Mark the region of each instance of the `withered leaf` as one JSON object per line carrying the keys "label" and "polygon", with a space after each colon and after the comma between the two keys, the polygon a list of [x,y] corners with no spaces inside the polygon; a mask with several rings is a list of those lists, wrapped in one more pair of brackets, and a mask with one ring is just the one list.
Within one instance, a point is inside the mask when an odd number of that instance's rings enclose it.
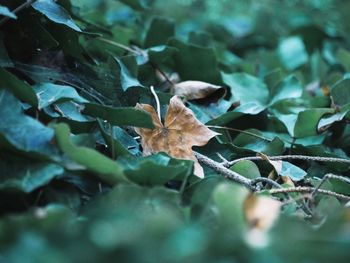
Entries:
{"label": "withered leaf", "polygon": [[173,85],[172,90],[174,94],[175,95],[179,95],[185,97],[187,100],[202,99],[209,97],[212,97],[212,99],[217,101],[218,100],[225,96],[227,90],[223,87],[200,81],[185,81]]}
{"label": "withered leaf", "polygon": [[248,195],[244,203],[244,211],[247,222],[250,228],[255,228],[261,230],[267,230],[271,228],[273,224],[279,216],[280,210],[282,204],[278,201],[266,196],[259,196],[252,194]]}
{"label": "withered leaf", "polygon": [[195,164],[194,174],[200,178],[204,177],[203,169],[198,162],[192,150],[192,146],[203,146],[208,143],[209,140],[219,134],[212,131],[196,119],[193,112],[185,106],[178,96],[172,97],[165,117],[164,123],[163,125],[155,110],[151,105],[145,104],[137,104],[135,108],[143,110],[151,114],[155,129],[135,128],[135,130],[141,137],[141,144],[143,148],[143,154],[148,155],[159,152],[164,152],[175,158],[193,160]]}

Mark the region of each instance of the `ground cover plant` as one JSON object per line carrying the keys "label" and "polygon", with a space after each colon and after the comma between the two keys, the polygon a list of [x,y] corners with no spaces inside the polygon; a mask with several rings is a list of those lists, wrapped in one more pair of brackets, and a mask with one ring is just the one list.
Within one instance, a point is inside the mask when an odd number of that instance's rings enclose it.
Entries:
{"label": "ground cover plant", "polygon": [[294,1],[192,0],[163,1],[157,0],[2,0],[0,7],[0,262],[273,262],[348,262],[350,257],[350,125],[350,100],[349,1],[333,0]]}

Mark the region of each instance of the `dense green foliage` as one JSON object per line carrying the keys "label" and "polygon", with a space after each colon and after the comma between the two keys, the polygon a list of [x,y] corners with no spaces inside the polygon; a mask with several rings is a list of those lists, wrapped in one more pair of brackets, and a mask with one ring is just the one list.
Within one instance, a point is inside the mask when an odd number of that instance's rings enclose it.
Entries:
{"label": "dense green foliage", "polygon": [[[150,115],[133,107],[138,102],[155,105],[149,86],[155,86],[164,113],[172,93],[164,74],[184,80],[197,80],[227,87],[228,92],[222,100],[188,101],[186,105],[207,125],[231,127],[238,130],[214,129],[222,134],[195,150],[219,162],[218,153],[230,160],[262,153],[268,156],[294,154],[348,159],[350,155],[350,53],[348,49],[350,42],[350,2],[338,0],[262,0],[182,0],[172,1],[150,0],[39,0],[35,1],[5,0],[0,3],[0,262],[278,262],[348,262],[350,255],[350,207],[344,201],[331,196],[317,195],[310,205],[311,212],[307,218],[300,208],[304,201],[300,194],[293,194],[295,202],[286,202],[278,220],[264,236],[250,236],[244,217],[243,203],[247,190],[206,167],[203,181],[193,175],[193,161],[173,159],[162,152],[143,158],[140,144],[132,127],[154,127]],[[327,172],[350,177],[349,164],[305,160],[284,160],[279,175],[290,179],[298,186],[316,186]],[[267,177],[274,168],[267,162],[242,161],[230,168],[248,178]],[[328,180],[321,188],[350,196],[350,186],[338,180]]]}

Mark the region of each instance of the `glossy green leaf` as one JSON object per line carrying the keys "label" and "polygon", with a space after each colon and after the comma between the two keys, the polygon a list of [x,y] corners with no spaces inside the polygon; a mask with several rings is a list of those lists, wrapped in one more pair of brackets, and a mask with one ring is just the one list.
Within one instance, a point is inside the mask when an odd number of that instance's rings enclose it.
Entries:
{"label": "glossy green leaf", "polygon": [[56,23],[62,24],[76,31],[81,32],[81,29],[78,27],[69,14],[65,9],[52,0],[36,0],[32,5],[33,8],[38,11],[44,15],[49,19]]}
{"label": "glossy green leaf", "polygon": [[[63,168],[57,164],[45,162],[35,162],[27,160],[23,158],[14,158],[12,155],[11,158],[3,156],[0,160],[0,168],[2,172],[0,178],[0,192],[20,192],[29,193],[36,189],[45,185],[49,183],[53,179],[64,172]],[[18,165],[19,162],[22,165]]]}
{"label": "glossy green leaf", "polygon": [[1,118],[0,127],[0,136],[17,149],[26,152],[33,152],[50,155],[48,154],[55,155],[56,151],[51,140],[54,138],[54,132],[52,129],[45,126],[37,120],[23,114],[21,104],[12,94],[5,90],[0,90],[0,114]]}
{"label": "glossy green leaf", "polygon": [[146,48],[166,44],[169,38],[173,37],[175,33],[175,26],[174,21],[168,19],[166,18],[157,17],[153,18],[147,32],[145,40],[144,45]]}
{"label": "glossy green leaf", "polygon": [[193,166],[193,162],[185,160],[177,160],[170,157],[164,154],[158,154],[147,157],[131,158],[132,157],[120,159],[119,160],[124,167],[124,172],[128,178],[132,181],[142,185],[150,186],[159,185],[163,185],[172,179],[182,180],[186,177],[192,172]]}
{"label": "glossy green leaf", "polygon": [[247,178],[254,179],[260,177],[261,177],[261,175],[259,169],[255,163],[251,161],[247,160],[243,160],[243,161],[238,162],[231,167],[230,169],[242,175]]}
{"label": "glossy green leaf", "polygon": [[188,80],[198,80],[214,84],[221,84],[221,78],[216,57],[213,48],[205,48],[190,44],[187,44],[181,41],[176,39],[172,39],[168,44],[178,50],[174,57],[175,63],[175,69],[179,74],[183,81]]}
{"label": "glossy green leaf", "polygon": [[8,17],[13,19],[17,19],[17,18],[16,14],[15,14],[8,9],[8,7],[1,5],[0,6],[0,15]]}
{"label": "glossy green leaf", "polygon": [[297,98],[301,97],[302,93],[303,90],[300,81],[293,75],[286,78],[282,81],[276,86],[271,89],[272,96],[273,96],[270,102],[270,104],[272,104],[280,100],[286,99]]}
{"label": "glossy green leaf", "polygon": [[259,153],[263,153],[269,155],[278,155],[284,152],[285,147],[283,141],[278,137],[271,139],[266,137],[260,132],[256,130],[247,130],[247,132],[252,133],[252,135],[244,133],[240,133],[233,141],[233,146],[245,151]]}
{"label": "glossy green leaf", "polygon": [[[100,118],[109,122],[113,125],[127,125],[139,127],[154,128],[152,120],[149,114],[144,111],[138,110],[134,108],[128,107],[123,108],[119,108],[91,103],[86,103],[83,113],[91,116]],[[126,115],[129,118],[125,118]]]}
{"label": "glossy green leaf", "polygon": [[80,96],[74,88],[69,86],[59,85],[51,83],[42,83],[34,86],[33,87],[33,88],[39,100],[38,107],[40,109],[44,108],[56,102],[61,102],[65,100],[72,100],[79,103],[83,103],[88,102],[87,100]]}
{"label": "glossy green leaf", "polygon": [[[102,121],[98,119],[99,128],[101,132],[103,138],[107,145],[108,145],[111,152],[112,156],[116,157],[121,156],[130,156],[131,154],[128,149],[128,147],[137,147],[138,149],[138,144],[132,139],[130,135],[125,134],[124,135],[125,131],[118,127],[107,125]],[[121,136],[126,140],[128,144],[126,145],[119,141]],[[122,135],[117,137],[116,134],[124,134]]]}
{"label": "glossy green leaf", "polygon": [[318,134],[317,127],[319,121],[320,121],[321,117],[328,113],[332,113],[334,111],[331,109],[311,109],[299,113],[297,119],[295,123],[294,131],[294,135],[296,138],[300,138],[309,136],[313,136]]}
{"label": "glossy green leaf", "polygon": [[128,90],[129,88],[136,87],[143,87],[143,85],[139,82],[135,76],[134,77],[130,71],[121,60],[117,59],[115,59],[120,69],[120,78],[121,86],[124,91]]}
{"label": "glossy green leaf", "polygon": [[294,181],[298,181],[304,178],[307,174],[305,171],[298,167],[288,162],[284,161],[282,161],[282,167],[279,173],[282,176],[286,176],[290,178]]}
{"label": "glossy green leaf", "polygon": [[95,174],[104,181],[108,183],[113,185],[120,182],[124,182],[128,181],[126,178],[120,165],[115,162],[107,157],[96,151],[92,149],[85,147],[78,147],[73,144],[70,140],[70,131],[69,127],[65,124],[61,123],[55,127],[55,134],[57,143],[60,149],[71,159],[86,169],[92,172],[97,173]]}
{"label": "glossy green leaf", "polygon": [[260,106],[264,106],[268,103],[270,96],[269,91],[266,85],[260,80],[254,77],[244,73],[237,73],[233,74],[222,74],[224,83],[229,86],[233,97],[231,100],[231,102],[238,101],[242,107],[248,104],[253,108],[253,105]]}
{"label": "glossy green leaf", "polygon": [[349,103],[350,103],[350,79],[345,79],[338,82],[332,87],[330,96],[331,95],[335,104],[339,106],[343,106]]}
{"label": "glossy green leaf", "polygon": [[9,90],[19,99],[30,104],[31,106],[36,107],[38,104],[38,100],[34,91],[30,85],[19,79],[17,77],[6,70],[2,68],[0,68],[0,88],[4,88]]}

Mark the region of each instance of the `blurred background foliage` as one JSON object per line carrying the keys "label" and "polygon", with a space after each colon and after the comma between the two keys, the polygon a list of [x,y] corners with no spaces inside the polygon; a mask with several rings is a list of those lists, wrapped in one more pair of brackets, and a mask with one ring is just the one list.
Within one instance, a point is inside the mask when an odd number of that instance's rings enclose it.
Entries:
{"label": "blurred background foliage", "polygon": [[[129,110],[139,101],[153,104],[153,98],[146,86],[156,85],[163,111],[171,96],[162,78],[157,77],[156,68],[168,74],[177,73],[182,80],[199,80],[229,87],[227,96],[221,102],[204,105],[192,101],[187,104],[202,122],[213,125],[224,125],[246,130],[259,136],[249,136],[245,133],[227,132],[199,151],[215,159],[217,152],[230,159],[264,153],[270,155],[299,154],[348,158],[350,153],[350,83],[349,22],[350,1],[340,0],[217,0],[119,0],[46,0],[32,1],[26,6],[22,0],[0,0],[0,19],[0,214],[0,262],[213,262],[348,262],[350,254],[350,206],[334,198],[316,196],[313,218],[305,219],[296,206],[299,202],[285,204],[279,219],[269,232],[252,234],[244,220],[243,201],[245,190],[206,169],[206,178],[199,182],[192,174],[192,162],[173,159],[161,153],[148,158],[141,157],[139,145],[130,126],[150,126],[149,116]],[[289,177],[302,186],[316,185],[328,172],[349,176],[349,165],[296,161],[287,165],[292,172],[299,172],[300,178]],[[267,176],[272,168],[268,165],[248,162],[231,168],[249,177]],[[332,181],[323,185],[324,189],[350,194],[349,186]],[[181,187],[185,177],[189,182]],[[134,183],[120,183],[129,180]]]}

